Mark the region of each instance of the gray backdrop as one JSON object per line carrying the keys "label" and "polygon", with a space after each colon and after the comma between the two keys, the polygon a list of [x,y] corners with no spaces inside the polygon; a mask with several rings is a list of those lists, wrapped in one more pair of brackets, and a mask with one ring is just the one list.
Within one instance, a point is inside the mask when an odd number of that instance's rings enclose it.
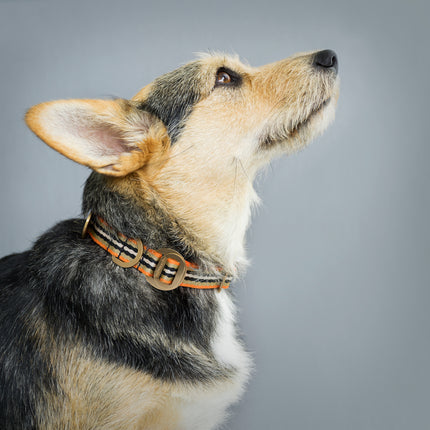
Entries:
{"label": "gray backdrop", "polygon": [[38,235],[57,221],[80,214],[80,197],[87,170],[52,151],[27,130],[22,119],[27,107],[45,100],[76,97],[91,98],[110,96],[129,97],[155,77],[193,58],[193,52],[212,50],[236,52],[255,66],[277,60],[299,51],[332,48],[340,57],[341,93],[336,121],[324,135],[301,153],[275,162],[256,184],[265,205],[256,213],[248,238],[249,256],[253,262],[243,282],[235,285],[241,310],[241,322],[249,348],[255,357],[256,370],[248,390],[226,427],[230,429],[353,430],[420,430],[430,428],[430,313],[430,273],[429,125],[429,5],[424,1],[364,1],[351,3],[342,0],[260,1],[100,1],[0,1],[1,185],[1,255],[26,249]]}

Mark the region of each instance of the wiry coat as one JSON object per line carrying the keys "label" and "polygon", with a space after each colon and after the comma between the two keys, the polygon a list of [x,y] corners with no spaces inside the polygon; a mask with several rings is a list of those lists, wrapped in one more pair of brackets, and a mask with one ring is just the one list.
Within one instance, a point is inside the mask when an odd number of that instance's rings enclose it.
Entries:
{"label": "wiry coat", "polygon": [[[182,287],[166,292],[152,288],[139,271],[116,266],[108,253],[88,237],[81,237],[83,219],[63,221],[43,235],[29,251],[0,259],[0,429],[213,429],[220,423],[228,406],[240,396],[249,373],[250,361],[238,337],[233,302],[229,291],[201,290]],[[337,92],[336,65],[315,64],[318,54],[305,54],[257,69],[241,64],[237,59],[221,56],[204,57],[160,78],[137,94],[132,100],[95,101],[79,100],[45,103],[30,110],[26,120],[36,134],[61,153],[94,169],[85,186],[83,204],[83,213],[93,212],[122,234],[141,239],[149,249],[173,248],[205,271],[215,273],[220,266],[235,276],[245,262],[243,242],[252,203],[256,201],[252,180],[258,169],[276,154],[301,147],[324,128],[333,116]]]}

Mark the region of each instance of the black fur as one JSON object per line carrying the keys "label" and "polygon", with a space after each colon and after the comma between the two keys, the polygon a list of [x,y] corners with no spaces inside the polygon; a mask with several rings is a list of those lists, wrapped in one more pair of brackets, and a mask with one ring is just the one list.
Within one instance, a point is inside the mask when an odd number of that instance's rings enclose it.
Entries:
{"label": "black fur", "polygon": [[0,429],[29,429],[34,428],[35,424],[33,415],[37,400],[40,396],[42,391],[52,391],[56,384],[52,377],[50,366],[40,353],[37,338],[35,334],[39,320],[43,313],[43,305],[38,292],[41,286],[34,277],[35,273],[30,267],[31,252],[28,251],[20,254],[14,254],[0,259],[0,407]]}
{"label": "black fur", "polygon": [[201,66],[198,62],[194,62],[161,76],[154,81],[154,86],[147,99],[138,107],[157,116],[166,125],[172,144],[176,141],[179,136],[183,126],[184,121],[191,112],[193,107],[200,100],[199,81],[199,71]]}
{"label": "black fur", "polygon": [[[61,337],[66,333],[74,337],[78,333],[78,338],[99,357],[142,370],[158,378],[167,379],[203,380],[222,374],[208,354],[207,360],[212,364],[207,368],[201,363],[181,352],[173,352],[169,345],[159,341],[164,335],[169,339],[191,343],[203,351],[208,351],[210,339],[206,334],[213,329],[216,310],[213,292],[198,291],[182,288],[175,290],[170,294],[156,290],[146,283],[145,278],[139,271],[120,268],[111,261],[111,256],[89,238],[81,239],[80,234],[83,224],[81,220],[69,220],[59,224],[43,236],[35,245],[33,252],[35,261],[51,260],[39,268],[46,290],[44,301],[47,317],[51,327]],[[136,337],[135,333],[143,333],[141,338]],[[53,246],[58,251],[52,256]],[[151,332],[158,335],[153,339]]]}
{"label": "black fur", "polygon": [[[82,238],[83,220],[74,219],[62,222],[40,237],[30,251],[3,258],[0,262],[0,430],[37,429],[36,410],[44,410],[46,395],[67,396],[59,387],[50,355],[54,347],[59,357],[78,344],[94,359],[139,370],[163,381],[205,382],[230,376],[236,370],[221,365],[213,357],[210,346],[219,310],[214,290],[199,290],[183,287],[167,292],[157,290],[148,284],[144,275],[133,268],[125,269],[116,265],[106,251],[93,242],[90,237]],[[220,265],[199,251],[198,240],[160,208],[156,199],[148,196],[144,201],[124,196],[115,191],[109,178],[92,172],[84,188],[83,213],[91,211],[128,237],[140,238],[151,249],[174,248],[188,260],[199,264],[202,268]],[[178,138],[185,120],[201,97],[199,79],[200,65],[197,61],[156,79],[148,98],[138,107],[155,115],[163,121],[173,142]],[[199,353],[190,354],[190,348]]]}
{"label": "black fur", "polygon": [[[43,235],[30,251],[3,258],[0,262],[0,429],[35,429],[34,410],[43,393],[50,392],[61,396],[47,358],[40,352],[59,345],[72,345],[78,342],[95,358],[141,370],[163,380],[204,381],[227,376],[235,370],[219,366],[210,351],[211,334],[214,330],[218,309],[213,290],[196,290],[182,287],[170,292],[157,291],[147,283],[143,274],[132,268],[124,269],[113,263],[110,254],[94,243],[90,237],[81,238],[83,220],[75,219],[62,222]],[[84,192],[84,211],[92,210],[126,235],[141,238],[150,248],[171,247],[183,252],[188,259],[199,262],[195,254],[182,244],[175,234],[180,228],[155,206],[150,209],[139,206],[131,199],[120,195],[110,189],[103,175],[93,173],[88,180]],[[201,353],[197,357],[184,350],[173,345],[192,345]],[[39,333],[42,324],[53,339],[58,340],[58,345],[49,345],[47,337]]]}

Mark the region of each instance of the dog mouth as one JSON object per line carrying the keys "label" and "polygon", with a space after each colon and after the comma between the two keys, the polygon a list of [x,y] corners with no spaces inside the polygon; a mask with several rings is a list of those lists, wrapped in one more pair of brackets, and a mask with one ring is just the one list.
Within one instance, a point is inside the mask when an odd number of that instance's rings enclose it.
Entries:
{"label": "dog mouth", "polygon": [[290,137],[294,136],[295,135],[300,132],[300,130],[304,127],[330,103],[331,99],[331,97],[329,97],[329,98],[325,100],[320,104],[313,109],[311,111],[307,118],[302,121],[301,121],[291,129],[289,133]]}
{"label": "dog mouth", "polygon": [[272,146],[284,142],[289,139],[296,137],[314,118],[328,106],[331,101],[331,97],[329,97],[316,106],[312,109],[307,117],[293,125],[291,123],[287,126],[281,127],[281,129],[274,132],[272,131],[268,133],[263,135],[260,140],[260,146],[263,148]]}

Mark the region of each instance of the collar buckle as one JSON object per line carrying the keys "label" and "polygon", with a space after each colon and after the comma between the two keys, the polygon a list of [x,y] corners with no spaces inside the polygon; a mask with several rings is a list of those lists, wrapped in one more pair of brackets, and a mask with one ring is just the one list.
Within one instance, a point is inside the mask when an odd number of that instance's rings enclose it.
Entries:
{"label": "collar buckle", "polygon": [[[183,281],[186,275],[187,269],[186,262],[182,255],[176,251],[172,249],[168,248],[163,248],[156,251],[161,254],[162,254],[157,263],[153,273],[153,277],[146,276],[146,281],[150,284],[155,288],[164,291],[169,291],[178,288]],[[180,263],[173,278],[171,283],[163,282],[160,277],[164,269],[169,258],[171,258]]]}

